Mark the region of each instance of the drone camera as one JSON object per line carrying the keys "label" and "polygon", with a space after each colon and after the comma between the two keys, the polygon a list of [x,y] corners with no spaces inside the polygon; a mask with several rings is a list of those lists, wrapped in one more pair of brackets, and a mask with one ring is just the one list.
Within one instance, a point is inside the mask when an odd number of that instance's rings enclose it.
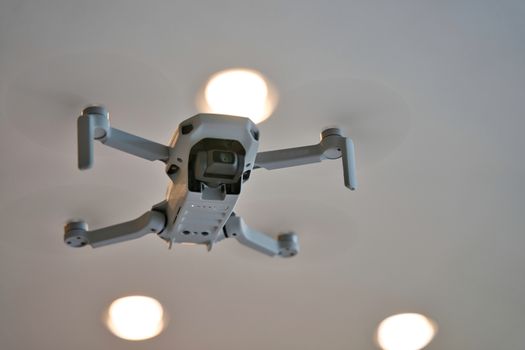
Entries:
{"label": "drone camera", "polygon": [[239,194],[245,163],[245,149],[238,141],[234,140],[205,138],[194,145],[190,151],[188,165],[188,187],[191,192],[203,192],[202,187],[203,184],[209,187],[217,188],[221,185],[225,185],[224,193],[231,194]]}
{"label": "drone camera", "polygon": [[195,179],[208,183],[236,183],[242,175],[243,165],[244,159],[243,155],[231,151],[216,149],[211,149],[207,150],[202,150],[197,153],[195,165]]}
{"label": "drone camera", "polygon": [[198,169],[197,173],[202,173],[203,177],[208,178],[226,179],[233,180],[237,175],[239,167],[239,158],[237,154],[233,152],[222,150],[209,150],[207,151],[200,151],[197,155],[197,165]]}

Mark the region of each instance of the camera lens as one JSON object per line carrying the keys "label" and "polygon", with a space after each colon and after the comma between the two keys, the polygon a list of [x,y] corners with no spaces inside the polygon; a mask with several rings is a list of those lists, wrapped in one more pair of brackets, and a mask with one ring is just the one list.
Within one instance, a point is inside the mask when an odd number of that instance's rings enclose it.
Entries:
{"label": "camera lens", "polygon": [[221,163],[229,164],[233,164],[235,161],[235,154],[231,152],[219,151],[214,151],[213,158],[214,162]]}

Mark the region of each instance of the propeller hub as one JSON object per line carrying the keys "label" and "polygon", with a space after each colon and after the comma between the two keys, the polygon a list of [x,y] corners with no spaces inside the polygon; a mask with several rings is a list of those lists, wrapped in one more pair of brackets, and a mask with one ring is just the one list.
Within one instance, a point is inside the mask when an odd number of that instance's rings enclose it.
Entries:
{"label": "propeller hub", "polygon": [[82,115],[101,115],[106,117],[108,116],[108,112],[106,108],[102,106],[89,106],[83,110]]}
{"label": "propeller hub", "polygon": [[321,139],[323,139],[329,136],[343,136],[343,133],[341,129],[339,128],[326,128],[328,129],[324,129],[321,133]]}

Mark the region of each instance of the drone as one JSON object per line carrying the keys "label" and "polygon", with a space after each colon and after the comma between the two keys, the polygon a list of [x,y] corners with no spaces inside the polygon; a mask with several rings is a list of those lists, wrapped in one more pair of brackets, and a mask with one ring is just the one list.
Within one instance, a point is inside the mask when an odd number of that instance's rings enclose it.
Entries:
{"label": "drone", "polygon": [[282,233],[275,238],[251,228],[233,210],[245,183],[250,177],[253,171],[262,168],[270,170],[316,163],[326,159],[342,159],[345,186],[353,191],[357,186],[353,140],[344,136],[339,128],[329,128],[322,131],[320,143],[307,146],[262,152],[258,152],[259,130],[249,118],[216,114],[198,114],[180,123],[168,146],[110,127],[109,112],[102,106],[91,106],[84,109],[77,121],[78,143],[78,166],[80,170],[92,168],[94,160],[94,141],[97,140],[108,146],[150,161],[160,161],[166,164],[165,171],[170,181],[165,200],[155,205],[148,211],[134,220],[90,231],[84,220],[69,221],[64,228],[64,242],[71,247],[81,247],[89,245],[94,248],[139,238],[150,233],[155,234],[168,243],[170,248],[175,243],[205,245],[209,251],[217,243],[228,238],[235,238],[242,244],[269,256],[292,257],[299,253],[298,236],[294,232]]}

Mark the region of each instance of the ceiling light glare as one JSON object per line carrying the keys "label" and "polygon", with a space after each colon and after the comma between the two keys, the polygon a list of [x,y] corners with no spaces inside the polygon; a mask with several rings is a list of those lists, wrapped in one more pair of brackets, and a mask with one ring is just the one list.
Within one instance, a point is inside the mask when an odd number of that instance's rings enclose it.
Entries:
{"label": "ceiling light glare", "polygon": [[135,341],[148,339],[157,336],[163,329],[165,325],[165,319],[162,305],[156,300],[152,298],[144,296],[127,296],[116,300],[109,306],[106,323],[108,327],[113,334],[123,339]]}
{"label": "ceiling light glare", "polygon": [[209,79],[204,89],[204,96],[205,108],[209,113],[224,114],[246,117],[250,118],[254,123],[259,123],[268,118],[272,113],[276,103],[276,94],[262,74],[256,71],[247,69],[229,69],[215,74]]}
{"label": "ceiling light glare", "polygon": [[437,328],[434,322],[428,318],[420,314],[414,313],[405,313],[391,316],[381,322],[378,328],[377,335],[377,341],[380,347],[385,350],[419,350],[428,345],[435,335]]}

